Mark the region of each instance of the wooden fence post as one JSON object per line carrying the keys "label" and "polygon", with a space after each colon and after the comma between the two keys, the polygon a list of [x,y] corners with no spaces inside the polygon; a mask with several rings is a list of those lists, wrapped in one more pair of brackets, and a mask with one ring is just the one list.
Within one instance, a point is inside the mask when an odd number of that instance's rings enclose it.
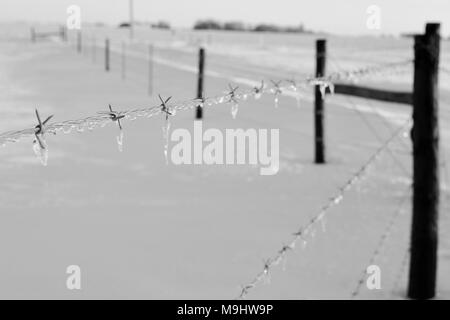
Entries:
{"label": "wooden fence post", "polygon": [[435,294],[437,259],[438,233],[439,176],[439,138],[438,115],[438,73],[440,42],[440,24],[427,24],[425,35],[415,36],[414,88],[413,97],[413,119],[414,123],[412,132],[413,150],[413,216],[411,236],[411,252],[409,278],[408,296],[413,299],[426,299],[433,298]]}
{"label": "wooden fence post", "polygon": [[154,73],[153,66],[153,62],[154,48],[153,44],[149,44],[148,51],[148,93],[150,97],[153,93],[153,71]]}
{"label": "wooden fence post", "polygon": [[105,71],[110,71],[110,43],[108,37],[105,41]]}
{"label": "wooden fence post", "polygon": [[[325,157],[324,124],[324,98],[322,95],[319,85],[315,85],[315,102],[314,117],[315,139],[315,164],[321,164],[325,163]],[[316,77],[321,77],[325,76],[326,54],[326,39],[320,39],[316,41]]]}
{"label": "wooden fence post", "polygon": [[[198,74],[197,92],[197,96],[198,100],[203,98],[204,88],[204,67],[205,53],[205,49],[200,47],[199,51],[199,55]],[[196,111],[196,119],[202,119],[203,117],[203,107],[201,106],[197,106]]]}

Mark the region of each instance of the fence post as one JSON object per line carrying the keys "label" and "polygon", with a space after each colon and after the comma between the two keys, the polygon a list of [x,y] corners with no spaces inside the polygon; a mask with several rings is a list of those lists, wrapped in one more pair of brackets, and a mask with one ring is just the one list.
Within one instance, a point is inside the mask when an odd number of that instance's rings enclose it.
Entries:
{"label": "fence post", "polygon": [[[322,95],[319,85],[315,85],[315,102],[314,117],[315,139],[315,164],[321,164],[325,163],[325,157],[324,124],[324,98]],[[321,77],[325,76],[326,52],[326,39],[320,39],[316,41],[316,77]]]}
{"label": "fence post", "polygon": [[414,87],[413,98],[413,128],[412,132],[413,152],[413,211],[411,241],[411,252],[409,278],[408,296],[413,299],[428,299],[435,297],[436,272],[437,264],[438,226],[439,182],[439,138],[438,115],[438,73],[440,42],[440,24],[427,24],[425,35],[419,35],[415,37]]}
{"label": "fence post", "polygon": [[[200,47],[199,51],[199,55],[198,74],[197,96],[198,100],[203,98],[204,88],[204,67],[205,53],[205,49]],[[196,111],[196,119],[202,119],[203,117],[203,107],[201,106],[197,106]]]}
{"label": "fence post", "polygon": [[110,43],[108,37],[105,41],[105,71],[107,71],[107,73],[110,69],[110,50],[109,52],[110,47]]}
{"label": "fence post", "polygon": [[148,93],[150,97],[153,93],[153,58],[154,48],[153,44],[149,44],[148,51]]}
{"label": "fence post", "polygon": [[77,36],[77,52],[80,53],[82,52],[82,36],[81,31],[78,31]]}

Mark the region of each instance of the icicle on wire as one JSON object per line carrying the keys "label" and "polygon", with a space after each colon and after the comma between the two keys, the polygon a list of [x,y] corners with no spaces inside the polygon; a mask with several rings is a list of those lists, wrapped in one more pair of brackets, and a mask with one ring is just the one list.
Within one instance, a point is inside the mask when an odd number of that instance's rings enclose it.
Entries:
{"label": "icicle on wire", "polygon": [[255,87],[253,88],[254,92],[254,99],[256,100],[260,99],[264,91],[265,84],[264,86],[264,79],[263,81],[262,79],[261,84],[259,87]]}
{"label": "icicle on wire", "polygon": [[117,122],[119,129],[119,133],[117,137],[116,138],[117,143],[119,152],[123,152],[123,139],[124,135],[123,132],[123,128],[120,120],[124,118],[125,116],[126,115],[119,112],[113,111],[111,104],[109,104],[109,111],[99,111],[98,114],[102,115],[106,115],[110,117],[110,118],[113,122]]}
{"label": "icicle on wire", "polygon": [[283,92],[281,87],[280,87],[282,80],[276,81],[271,80],[273,87],[271,91],[273,92],[274,96],[274,102],[275,108],[278,108],[279,100],[279,94],[280,96]]}
{"label": "icicle on wire", "polygon": [[174,116],[176,112],[175,110],[171,110],[169,106],[167,104],[171,99],[173,97],[168,97],[168,98],[164,100],[159,94],[158,96],[161,102],[160,109],[161,107],[161,112],[165,114],[165,121],[162,129],[163,133],[164,147],[164,155],[166,164],[168,164],[168,147],[169,143],[170,127],[170,116]]}
{"label": "icicle on wire", "polygon": [[47,166],[48,158],[48,149],[45,137],[46,130],[45,126],[48,122],[54,115],[47,117],[43,122],[37,109],[35,109],[35,113],[38,121],[38,124],[35,126],[34,131],[33,150],[35,154],[40,161],[42,165]]}
{"label": "icicle on wire", "polygon": [[230,83],[229,86],[229,92],[227,93],[228,103],[231,104],[231,112],[233,119],[237,119],[236,118],[238,111],[239,105],[237,93],[237,89],[240,87],[233,87]]}
{"label": "icicle on wire", "polygon": [[296,82],[295,79],[288,80],[289,84],[290,82],[290,87],[288,87],[296,93],[295,98],[296,98],[297,106],[299,109],[301,106],[301,101],[302,95],[301,97],[301,92],[299,89],[299,87]]}

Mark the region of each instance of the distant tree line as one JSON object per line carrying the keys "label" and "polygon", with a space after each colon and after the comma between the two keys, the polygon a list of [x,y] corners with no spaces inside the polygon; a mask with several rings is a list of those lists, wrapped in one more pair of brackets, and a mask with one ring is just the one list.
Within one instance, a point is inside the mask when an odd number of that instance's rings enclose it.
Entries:
{"label": "distant tree line", "polygon": [[[163,29],[170,30],[171,28],[171,26],[169,22],[161,20],[155,23],[143,22],[135,21],[134,24],[136,26],[149,26],[154,29]],[[123,22],[118,25],[119,28],[128,28],[130,27],[130,23],[128,22]]]}
{"label": "distant tree line", "polygon": [[218,21],[211,19],[206,19],[204,20],[199,20],[194,24],[193,29],[196,30],[216,30],[239,31],[264,32],[281,32],[304,33],[313,33],[310,31],[306,30],[303,24],[299,24],[298,26],[282,26],[271,24],[264,23],[253,26],[244,24],[243,22],[235,21],[226,22],[222,23]]}

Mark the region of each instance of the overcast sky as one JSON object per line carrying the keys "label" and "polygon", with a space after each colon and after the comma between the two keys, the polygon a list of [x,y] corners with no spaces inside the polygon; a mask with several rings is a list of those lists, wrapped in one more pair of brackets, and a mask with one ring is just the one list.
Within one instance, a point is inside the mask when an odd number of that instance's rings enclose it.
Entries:
{"label": "overcast sky", "polygon": [[[214,18],[222,21],[233,20],[241,20],[252,24],[263,22],[291,25],[302,23],[309,29],[326,31],[345,34],[381,33],[422,32],[426,21],[440,21],[443,25],[444,35],[450,34],[450,0],[270,0],[134,0],[135,19],[143,21],[168,20],[174,27],[189,27],[199,18]],[[72,4],[81,6],[82,22],[97,22],[116,23],[128,19],[129,0],[1,0],[0,21],[11,21],[15,20],[65,22],[67,17],[66,8]],[[365,10],[371,5],[378,5],[381,10],[381,31],[371,31],[366,26],[368,15]]]}

